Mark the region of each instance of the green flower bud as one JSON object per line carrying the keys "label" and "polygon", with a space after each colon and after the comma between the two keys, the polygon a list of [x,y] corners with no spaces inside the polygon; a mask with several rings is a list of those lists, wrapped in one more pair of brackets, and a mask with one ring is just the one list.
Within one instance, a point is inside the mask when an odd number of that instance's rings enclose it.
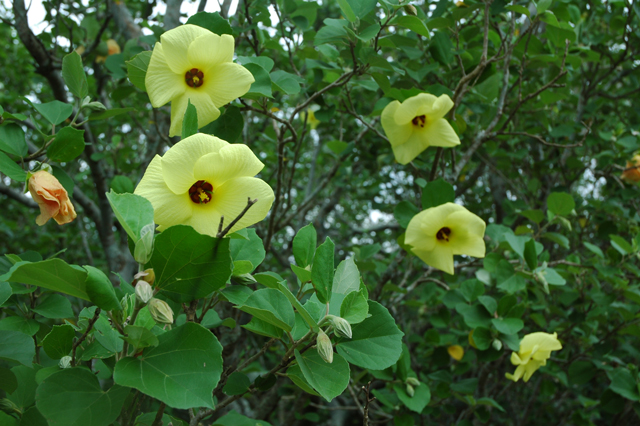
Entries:
{"label": "green flower bud", "polygon": [[413,386],[409,384],[406,384],[406,393],[411,397],[413,397],[415,393],[415,390]]}
{"label": "green flower bud", "polygon": [[327,334],[320,328],[317,338],[316,347],[319,354],[324,361],[328,363],[332,363],[333,359],[333,349],[331,341]]}
{"label": "green flower bud", "polygon": [[136,298],[142,303],[147,304],[153,296],[153,290],[151,286],[145,281],[141,280],[137,282],[135,289]]}
{"label": "green flower bud", "polygon": [[93,101],[95,102],[90,102],[84,105],[84,108],[87,108],[93,111],[102,112],[100,111],[104,111],[107,109],[101,102]]}
{"label": "green flower bud", "polygon": [[329,322],[334,328],[336,333],[340,336],[345,337],[351,339],[352,337],[352,330],[349,322],[342,318],[334,315],[328,315],[327,318]]}
{"label": "green flower bud", "polygon": [[4,399],[0,399],[0,410],[5,411],[3,412],[9,413],[13,412],[19,414],[20,416],[23,414],[19,407],[13,402],[9,399],[3,398]]}
{"label": "green flower bud", "polygon": [[148,308],[149,312],[155,321],[161,323],[172,324],[174,320],[173,319],[173,312],[167,303],[159,299],[151,298],[148,303]]}
{"label": "green flower bud", "polygon": [[135,241],[134,257],[136,261],[141,264],[145,264],[150,261],[153,250],[155,224],[152,222],[143,227],[140,232],[140,238],[136,243]]}
{"label": "green flower bud", "polygon": [[412,5],[405,5],[404,8],[405,12],[410,15],[417,16],[417,9]]}
{"label": "green flower bud", "polygon": [[420,382],[418,379],[413,377],[410,377],[406,379],[405,383],[408,385],[414,386],[415,387],[420,386]]}
{"label": "green flower bud", "polygon": [[65,356],[61,358],[58,365],[59,365],[59,367],[63,369],[71,367],[72,356]]}
{"label": "green flower bud", "polygon": [[502,349],[502,345],[503,346],[501,341],[497,339],[494,339],[492,343],[492,347],[496,350],[498,351]]}
{"label": "green flower bud", "polygon": [[232,279],[236,282],[241,285],[249,285],[254,284],[257,282],[253,276],[251,274],[247,273],[248,274],[237,275],[239,276],[234,276]]}

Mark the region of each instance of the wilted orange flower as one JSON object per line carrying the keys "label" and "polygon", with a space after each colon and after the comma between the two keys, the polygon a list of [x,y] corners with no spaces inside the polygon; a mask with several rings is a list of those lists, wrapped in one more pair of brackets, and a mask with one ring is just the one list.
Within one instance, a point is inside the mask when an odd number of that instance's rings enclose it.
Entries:
{"label": "wilted orange flower", "polygon": [[29,191],[32,197],[38,204],[41,212],[36,219],[36,223],[40,226],[44,225],[48,220],[52,218],[60,225],[68,223],[74,220],[77,216],[74,207],[70,201],[67,192],[57,179],[51,174],[42,170],[33,174],[28,181],[28,185]]}
{"label": "wilted orange flower", "polygon": [[631,160],[626,162],[626,167],[621,176],[621,179],[628,182],[640,182],[640,154],[636,154]]}

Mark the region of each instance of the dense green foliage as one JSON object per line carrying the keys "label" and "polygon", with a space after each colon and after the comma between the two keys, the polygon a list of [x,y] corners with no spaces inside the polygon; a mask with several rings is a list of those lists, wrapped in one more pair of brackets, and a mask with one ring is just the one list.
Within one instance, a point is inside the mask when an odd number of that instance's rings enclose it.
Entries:
{"label": "dense green foliage", "polygon": [[[241,0],[236,10],[225,0],[219,13],[180,14],[181,6],[204,10],[208,2],[46,1],[43,31],[29,26],[24,0],[0,4],[0,65],[0,254],[0,424],[15,425],[355,425],[359,424],[632,425],[640,423],[640,225],[638,183],[620,178],[639,146],[640,117],[635,100],[640,92],[640,6],[628,0],[450,1],[324,0]],[[273,188],[276,198],[268,217],[253,227],[215,238],[181,225],[153,234],[144,226],[154,222],[149,201],[131,194],[154,156],[165,152],[181,138],[169,138],[170,107],[152,108],[143,82],[152,48],[162,33],[187,22],[235,37],[236,57],[256,78],[248,93],[226,106],[220,118],[199,130],[233,143],[246,143],[265,165],[259,176]],[[484,259],[456,256],[455,276],[428,267],[403,244],[409,220],[421,210],[449,202],[459,203],[487,222]],[[385,105],[423,93],[450,96],[456,105],[446,117],[462,140],[455,148],[429,148],[408,165],[398,165],[379,121]],[[35,226],[38,206],[23,190],[27,178],[42,163],[48,163],[74,203],[78,216],[72,224]],[[557,333],[562,346],[527,383],[504,378],[516,368],[509,361],[524,335],[535,332]],[[134,273],[153,267],[159,306],[136,301]],[[331,340],[314,348],[321,327]],[[115,40],[122,52],[109,52],[108,39]],[[198,129],[185,123],[184,137]]]}

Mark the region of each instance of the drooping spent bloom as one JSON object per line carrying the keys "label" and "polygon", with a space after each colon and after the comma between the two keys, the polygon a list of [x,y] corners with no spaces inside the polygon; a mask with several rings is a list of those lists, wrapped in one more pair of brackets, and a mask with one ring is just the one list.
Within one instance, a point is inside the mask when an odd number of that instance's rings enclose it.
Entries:
{"label": "drooping spent bloom", "polygon": [[[107,57],[112,55],[121,53],[121,49],[118,43],[114,39],[110,39],[105,43],[100,45],[98,50],[107,53],[102,55],[98,54],[96,57],[96,63],[104,63]],[[83,52],[77,52],[80,54]]]}
{"label": "drooping spent bloom", "polygon": [[74,220],[77,216],[73,205],[70,200],[67,192],[57,179],[47,171],[41,170],[31,175],[28,182],[28,188],[33,200],[37,203],[40,208],[40,214],[36,219],[36,224],[40,226],[44,225],[48,220],[52,218],[60,225],[68,223]]}
{"label": "drooping spent bloom", "polygon": [[435,96],[427,93],[423,93],[407,99],[403,102],[393,101],[384,108],[381,117],[381,124],[391,144],[396,160],[401,164],[409,163],[429,146],[450,147],[460,144],[460,139],[449,123],[444,117],[454,105],[452,101],[448,95]]}
{"label": "drooping spent bloom", "polygon": [[225,34],[221,36],[199,26],[187,24],[168,31],[163,34],[160,42],[156,43],[150,60],[145,79],[146,88],[152,105],[157,108],[171,101],[171,123],[169,136],[180,135],[183,119],[189,100],[197,109],[198,129],[217,119],[220,115],[219,108],[246,93],[254,81],[253,75],[243,66],[233,63],[234,45],[234,37]]}
{"label": "drooping spent bloom", "polygon": [[424,210],[413,217],[409,223],[405,236],[405,243],[412,246],[412,252],[430,266],[453,275],[454,269],[453,255],[462,254],[480,258],[485,257],[485,244],[483,239],[486,225],[482,219],[461,206],[453,203],[447,203]]}
{"label": "drooping spent bloom", "polygon": [[149,199],[154,209],[154,219],[160,231],[170,226],[182,224],[191,226],[199,233],[213,236],[217,234],[221,217],[224,216],[224,227],[229,224],[247,207],[248,199],[257,200],[231,229],[231,233],[258,222],[265,218],[274,200],[274,192],[268,184],[254,176],[261,171],[264,165],[253,153],[248,146],[241,144],[231,144],[216,137],[204,134],[195,134],[177,143],[162,156],[156,155],[149,165],[134,193]]}
{"label": "drooping spent bloom", "polygon": [[640,154],[636,154],[631,160],[626,162],[626,167],[621,175],[621,179],[627,182],[640,182]]}
{"label": "drooping spent bloom", "polygon": [[526,383],[535,371],[546,364],[546,360],[550,358],[551,351],[561,350],[562,346],[557,337],[557,333],[552,334],[541,332],[537,332],[526,335],[521,341],[518,352],[513,352],[511,356],[511,363],[517,366],[516,370],[514,374],[506,373],[507,378],[516,382],[522,377]]}

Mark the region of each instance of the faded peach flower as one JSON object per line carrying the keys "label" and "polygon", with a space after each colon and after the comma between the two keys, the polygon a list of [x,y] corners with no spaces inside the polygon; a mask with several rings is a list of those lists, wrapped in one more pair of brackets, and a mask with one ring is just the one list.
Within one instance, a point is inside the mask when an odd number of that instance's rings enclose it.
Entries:
{"label": "faded peach flower", "polygon": [[70,201],[67,192],[57,179],[51,174],[46,171],[42,170],[33,174],[28,181],[28,188],[32,198],[36,201],[40,208],[40,215],[37,216],[36,221],[37,225],[41,226],[45,224],[48,220],[52,218],[60,225],[68,223],[74,220],[77,216],[73,205]]}
{"label": "faded peach flower", "polygon": [[635,182],[640,182],[640,154],[636,154],[631,160],[632,161],[627,161],[625,169],[621,175],[621,179],[625,181],[630,183]]}

